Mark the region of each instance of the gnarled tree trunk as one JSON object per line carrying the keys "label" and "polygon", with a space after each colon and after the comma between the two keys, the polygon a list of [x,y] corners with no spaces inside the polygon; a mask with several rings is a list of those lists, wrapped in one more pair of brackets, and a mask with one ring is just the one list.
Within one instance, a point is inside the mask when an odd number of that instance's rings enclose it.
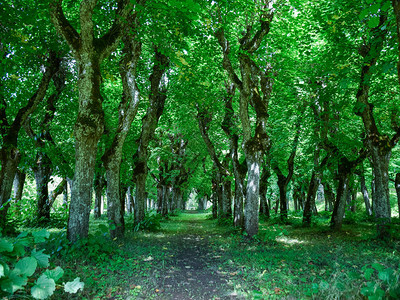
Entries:
{"label": "gnarled tree trunk", "polygon": [[145,218],[146,203],[147,199],[146,194],[147,165],[148,155],[148,146],[156,128],[159,120],[163,112],[165,101],[167,97],[167,85],[166,72],[169,66],[169,58],[160,52],[155,48],[155,52],[153,70],[150,79],[151,88],[150,86],[149,105],[146,114],[142,121],[142,128],[137,151],[134,156],[134,161],[135,165],[134,172],[134,176],[136,183],[135,223],[139,223]]}
{"label": "gnarled tree trunk", "polygon": [[21,128],[26,122],[29,117],[36,109],[39,103],[44,99],[50,82],[60,65],[60,60],[54,52],[50,52],[49,55],[43,76],[37,90],[31,98],[29,99],[27,104],[19,110],[13,122],[10,124],[6,115],[7,104],[4,98],[0,98],[0,132],[2,139],[2,145],[0,151],[0,161],[1,165],[0,174],[0,228],[5,228],[8,209],[9,208],[13,183],[21,155],[17,145],[18,134]]}
{"label": "gnarled tree trunk", "polygon": [[101,80],[100,64],[116,48],[120,41],[125,23],[126,16],[131,12],[132,8],[128,1],[124,0],[119,3],[114,23],[106,34],[99,38],[94,38],[94,29],[93,14],[97,1],[93,0],[81,1],[79,14],[80,22],[80,32],[78,33],[65,17],[62,8],[62,0],[55,0],[50,3],[50,12],[52,21],[56,29],[64,38],[72,51],[77,63],[78,71],[79,108],[74,130],[75,140],[75,172],[72,187],[67,236],[71,242],[75,242],[79,239],[87,237],[89,228],[89,218],[92,199],[92,190],[97,151],[97,144],[104,131],[104,113],[102,107],[103,98],[100,92]]}
{"label": "gnarled tree trunk", "polygon": [[13,184],[14,188],[14,202],[17,203],[21,200],[26,179],[26,173],[17,169]]}

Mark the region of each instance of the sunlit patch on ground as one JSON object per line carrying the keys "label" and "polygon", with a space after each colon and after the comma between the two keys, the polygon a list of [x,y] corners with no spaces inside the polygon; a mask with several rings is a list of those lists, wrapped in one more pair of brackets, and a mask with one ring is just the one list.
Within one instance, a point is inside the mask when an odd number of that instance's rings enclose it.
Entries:
{"label": "sunlit patch on ground", "polygon": [[275,239],[277,240],[275,241],[290,245],[301,244],[303,244],[308,243],[308,242],[294,238],[290,238],[285,236],[282,236]]}

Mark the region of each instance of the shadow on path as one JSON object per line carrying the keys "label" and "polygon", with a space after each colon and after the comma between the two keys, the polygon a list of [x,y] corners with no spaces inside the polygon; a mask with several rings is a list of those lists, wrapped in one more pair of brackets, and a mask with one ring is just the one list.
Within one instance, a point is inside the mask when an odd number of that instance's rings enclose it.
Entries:
{"label": "shadow on path", "polygon": [[204,214],[192,215],[188,218],[181,220],[178,218],[168,222],[179,222],[180,228],[177,233],[169,232],[170,234],[162,246],[168,248],[170,258],[165,263],[165,273],[158,277],[154,282],[159,287],[155,299],[180,299],[184,300],[189,299],[240,299],[234,293],[232,287],[228,285],[229,279],[229,272],[223,272],[220,266],[223,264],[221,250],[216,250],[212,245],[213,241],[216,237],[215,233],[208,231],[209,225],[205,219]]}

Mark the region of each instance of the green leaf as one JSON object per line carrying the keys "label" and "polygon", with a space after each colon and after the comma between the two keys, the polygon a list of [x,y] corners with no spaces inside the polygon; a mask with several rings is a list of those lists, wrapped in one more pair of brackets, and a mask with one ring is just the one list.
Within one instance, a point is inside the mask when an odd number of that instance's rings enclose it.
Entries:
{"label": "green leaf", "polygon": [[374,264],[370,265],[378,271],[382,271],[384,270],[384,266],[382,264],[376,263],[372,263]]}
{"label": "green leaf", "polygon": [[62,268],[58,266],[55,269],[51,270],[47,270],[43,273],[49,278],[52,279],[56,282],[63,276],[64,272]]}
{"label": "green leaf", "polygon": [[384,299],[385,293],[380,287],[376,287],[378,288],[373,292],[375,293],[367,298],[370,300],[379,300]]}
{"label": "green leaf", "polygon": [[15,256],[19,256],[20,257],[25,256],[26,251],[25,250],[25,246],[27,246],[26,244],[24,247],[24,243],[19,242],[15,244],[14,243],[14,248],[13,253]]}
{"label": "green leaf", "polygon": [[32,288],[31,291],[31,295],[36,299],[45,299],[52,295],[55,290],[55,282],[52,278],[48,278],[45,274],[42,274],[38,279],[35,284]]}
{"label": "green leaf", "polygon": [[5,270],[3,265],[1,263],[0,266],[0,278],[4,277],[5,275]]}
{"label": "green leaf", "polygon": [[319,287],[321,290],[325,290],[329,289],[329,283],[323,280],[322,280],[319,285]]}
{"label": "green leaf", "polygon": [[387,269],[378,273],[378,278],[383,281],[389,282],[394,272],[391,268]]}
{"label": "green leaf", "polygon": [[27,283],[27,277],[25,276],[21,276],[19,272],[20,271],[12,270],[6,279],[1,281],[1,289],[6,292],[12,294],[16,292],[18,290],[23,288]]}
{"label": "green leaf", "polygon": [[390,8],[392,7],[391,2],[387,1],[388,2],[385,2],[382,6],[381,10],[385,12],[389,10],[389,8]]}
{"label": "green leaf", "polygon": [[32,233],[33,236],[35,240],[35,243],[40,243],[45,241],[47,237],[48,239],[50,235],[48,231],[44,229],[43,230],[35,232]]}
{"label": "green leaf", "polygon": [[30,255],[36,259],[39,266],[40,267],[48,267],[49,265],[49,260],[50,256],[46,254],[43,253],[44,250],[36,251],[36,249],[34,249]]}
{"label": "green leaf", "polygon": [[108,227],[106,225],[102,224],[100,224],[98,228],[102,234],[107,233],[108,233]]}
{"label": "green leaf", "polygon": [[368,7],[363,10],[361,12],[359,16],[359,19],[362,20],[368,15],[370,11],[369,7]]}
{"label": "green leaf", "polygon": [[364,277],[366,280],[370,280],[371,277],[375,270],[371,268],[367,268],[364,273]]}
{"label": "green leaf", "polygon": [[9,242],[3,238],[0,238],[0,253],[3,252],[12,252],[13,250],[13,244]]}
{"label": "green leaf", "polygon": [[21,233],[17,236],[18,239],[23,238],[25,238],[28,234],[29,233],[25,231]]}
{"label": "green leaf", "polygon": [[37,266],[37,262],[35,258],[31,257],[25,257],[17,262],[15,266],[15,270],[19,270],[19,273],[26,276],[32,276],[35,271]]}
{"label": "green leaf", "polygon": [[78,276],[74,281],[71,282],[67,282],[64,287],[65,292],[72,293],[76,293],[79,289],[83,290],[84,286],[84,283],[82,282],[80,282],[80,278]]}
{"label": "green leaf", "polygon": [[361,290],[361,294],[365,296],[369,296],[373,294],[374,292],[374,284],[371,282],[367,282],[367,286],[362,288]]}
{"label": "green leaf", "polygon": [[379,17],[372,17],[368,22],[368,27],[370,28],[374,28],[378,26],[379,24]]}

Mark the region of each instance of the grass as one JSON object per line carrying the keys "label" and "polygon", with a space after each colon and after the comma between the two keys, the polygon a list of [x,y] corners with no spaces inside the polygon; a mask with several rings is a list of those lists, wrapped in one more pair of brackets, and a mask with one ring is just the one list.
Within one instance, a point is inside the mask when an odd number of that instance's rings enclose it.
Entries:
{"label": "grass", "polygon": [[[188,237],[197,236],[204,240],[210,255],[209,267],[206,271],[212,276],[218,276],[226,282],[226,295],[235,295],[243,299],[280,299],[285,297],[291,299],[365,299],[369,296],[392,299],[400,297],[400,284],[399,276],[400,260],[399,223],[393,225],[397,232],[392,242],[383,244],[373,239],[375,228],[371,223],[344,224],[342,232],[331,232],[328,226],[329,216],[322,214],[315,220],[311,228],[301,228],[298,214],[292,213],[289,217],[292,224],[288,225],[279,224],[277,217],[260,223],[260,234],[250,242],[236,229],[230,226],[219,226],[216,220],[211,220],[208,213],[182,213],[161,222],[161,229],[155,232],[136,232],[128,231],[124,239],[116,241],[111,240],[106,232],[102,231],[107,222],[105,218],[98,220],[91,219],[91,237],[75,247],[67,246],[64,229],[51,231],[50,241],[43,245],[52,256],[52,264],[60,266],[65,270],[64,281],[79,277],[85,284],[85,290],[72,297],[57,290],[51,299],[164,299],[173,298],[174,294],[163,294],[167,274],[180,274],[175,262],[184,242],[189,248],[192,242]],[[188,285],[187,295],[193,293],[192,286]],[[222,297],[216,292],[215,299]]]}

